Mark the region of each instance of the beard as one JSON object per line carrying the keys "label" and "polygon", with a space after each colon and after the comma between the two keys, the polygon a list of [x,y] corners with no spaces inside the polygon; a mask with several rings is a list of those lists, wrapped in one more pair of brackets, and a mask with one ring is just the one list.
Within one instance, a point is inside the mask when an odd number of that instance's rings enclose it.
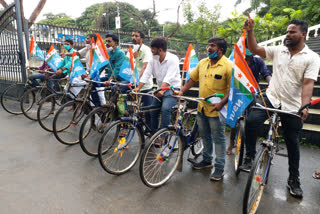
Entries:
{"label": "beard", "polygon": [[300,43],[301,39],[295,41],[291,39],[290,38],[290,43],[287,43],[288,39],[285,39],[284,42],[285,46],[289,48],[295,47],[296,45]]}

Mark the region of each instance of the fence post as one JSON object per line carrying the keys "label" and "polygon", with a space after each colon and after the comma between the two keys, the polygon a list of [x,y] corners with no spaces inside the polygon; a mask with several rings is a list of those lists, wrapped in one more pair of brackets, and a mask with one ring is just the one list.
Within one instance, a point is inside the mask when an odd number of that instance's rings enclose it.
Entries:
{"label": "fence post", "polygon": [[197,40],[195,46],[195,51],[198,58],[199,58],[199,44]]}

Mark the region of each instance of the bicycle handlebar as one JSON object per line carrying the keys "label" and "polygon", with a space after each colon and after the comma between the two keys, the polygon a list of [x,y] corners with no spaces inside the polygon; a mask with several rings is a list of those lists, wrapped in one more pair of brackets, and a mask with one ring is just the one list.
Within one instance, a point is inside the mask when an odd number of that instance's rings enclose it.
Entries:
{"label": "bicycle handlebar", "polygon": [[174,90],[174,87],[172,86],[167,86],[169,87],[164,87],[160,88],[153,92],[153,94],[156,94],[160,91]]}
{"label": "bicycle handlebar", "polygon": [[304,109],[316,104],[320,102],[320,98],[318,98],[314,100],[311,100],[306,104],[303,106],[298,110],[298,114],[301,114],[302,110],[304,110]]}
{"label": "bicycle handlebar", "polygon": [[[118,82],[110,81],[110,84],[115,85],[129,86],[127,87],[130,88],[131,88],[132,84],[130,83],[122,83]],[[83,79],[87,82],[88,82],[100,84],[104,84],[105,82],[96,81],[89,79]]]}

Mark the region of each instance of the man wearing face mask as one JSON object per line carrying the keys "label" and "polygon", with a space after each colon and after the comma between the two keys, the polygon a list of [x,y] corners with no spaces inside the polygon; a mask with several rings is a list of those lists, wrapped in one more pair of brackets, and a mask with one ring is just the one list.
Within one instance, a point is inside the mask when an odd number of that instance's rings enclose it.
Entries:
{"label": "man wearing face mask", "polygon": [[215,169],[209,178],[212,180],[217,181],[221,180],[224,174],[224,170],[226,155],[225,128],[225,122],[219,120],[219,111],[227,104],[228,100],[232,70],[232,63],[224,55],[227,49],[227,43],[225,39],[221,37],[215,37],[208,40],[208,50],[207,55],[208,57],[200,61],[196,68],[191,72],[189,81],[183,86],[180,92],[181,95],[188,90],[199,80],[199,97],[205,97],[215,93],[224,94],[224,98],[216,103],[204,106],[205,105],[199,102],[198,107],[197,120],[199,128],[199,134],[203,141],[204,147],[203,154],[203,159],[201,162],[193,164],[194,169],[212,168],[212,163],[213,143],[215,146]]}
{"label": "man wearing face mask", "polygon": [[[247,40],[246,38],[245,44],[246,50],[245,48],[246,54],[245,59],[251,70],[258,84],[260,79],[260,75],[269,83],[271,79],[271,72],[270,72],[262,59],[253,55],[248,48],[247,44]],[[236,129],[232,127],[230,135],[230,143],[228,148],[227,149],[227,155],[231,154],[235,144],[235,135]],[[245,171],[250,171],[251,165],[247,166],[247,163],[251,164],[249,159],[245,159],[244,164],[241,168]]]}
{"label": "man wearing face mask", "polygon": [[106,40],[106,43],[107,49],[110,59],[109,58],[109,63],[107,66],[108,71],[108,75],[105,77],[101,78],[101,81],[105,81],[108,80],[108,81],[112,80],[121,81],[125,81],[125,79],[121,78],[119,74],[120,70],[122,64],[125,59],[125,53],[119,48],[118,47],[119,40],[117,36],[113,34],[109,34],[105,36]]}
{"label": "man wearing face mask", "polygon": [[[59,67],[57,69],[56,74],[51,77],[51,80],[55,80],[54,83],[55,89],[57,89],[59,88],[59,84],[57,80],[65,77],[70,74],[70,69],[72,62],[72,56],[67,56],[67,55],[63,57],[63,60]],[[73,40],[69,39],[66,39],[65,43],[64,41],[64,47],[68,52],[72,54],[73,50]]]}
{"label": "man wearing face mask", "polygon": [[[134,56],[136,63],[136,67],[139,74],[139,78],[140,80],[142,76],[148,64],[148,63],[152,57],[152,54],[150,48],[144,44],[143,45],[144,38],[145,40],[145,35],[142,31],[138,30],[134,30],[132,33],[132,41],[134,45]],[[153,77],[151,76],[147,83],[141,88],[141,92],[146,93],[150,92],[152,90],[153,84]],[[144,106],[148,106],[151,105],[152,101],[152,97],[150,96],[142,96],[142,102]],[[149,127],[151,127],[151,125],[150,112],[146,112],[145,115],[146,122]]]}
{"label": "man wearing face mask", "polygon": [[[151,51],[153,55],[153,59],[150,60],[141,78],[138,87],[134,90],[138,91],[153,77],[151,76],[155,77],[157,84],[158,88],[173,86],[176,90],[180,90],[181,82],[179,64],[179,60],[177,56],[168,52],[167,51],[167,41],[163,38],[154,38],[151,43]],[[177,99],[171,96],[173,93],[172,89],[167,91],[160,91],[155,95],[160,98],[161,102],[155,99],[153,100],[152,105],[157,106],[161,106],[161,121],[160,128],[164,128],[168,126],[170,122],[171,117],[172,107],[177,103]],[[158,129],[159,125],[159,118],[160,110],[156,111],[151,111],[151,129],[154,133]]]}

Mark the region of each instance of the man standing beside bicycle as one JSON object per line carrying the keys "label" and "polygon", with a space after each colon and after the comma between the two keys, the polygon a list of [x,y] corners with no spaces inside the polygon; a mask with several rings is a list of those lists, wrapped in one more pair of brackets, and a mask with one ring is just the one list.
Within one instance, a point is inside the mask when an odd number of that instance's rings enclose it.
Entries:
{"label": "man standing beside bicycle", "polygon": [[[305,37],[308,31],[308,22],[301,20],[294,20],[290,21],[286,31],[286,36],[284,42],[284,46],[266,47],[258,46],[253,34],[254,22],[249,13],[244,26],[247,32],[248,48],[252,53],[273,61],[273,75],[266,93],[264,100],[267,107],[276,108],[288,111],[298,111],[299,108],[311,100],[314,84],[317,79],[320,65],[319,56],[308,48],[305,42]],[[299,134],[302,128],[302,124],[306,119],[308,115],[308,109],[304,109],[301,114],[301,120],[295,116],[285,115],[280,115],[284,138],[287,146],[288,153],[289,175],[287,186],[291,195],[298,197],[303,197],[303,192],[300,185],[299,172],[300,151],[299,146]],[[250,164],[255,156],[256,152],[257,130],[262,127],[263,123],[268,117],[266,111],[262,110],[254,109],[248,116],[246,123],[246,156],[251,159]],[[263,105],[263,101],[257,101]]]}
{"label": "man standing beside bicycle", "polygon": [[[151,51],[153,55],[153,59],[150,60],[141,78],[138,87],[134,90],[139,91],[152,77],[156,78],[157,86],[160,88],[164,87],[173,86],[176,90],[180,90],[181,84],[180,72],[179,65],[179,60],[177,56],[171,53],[167,52],[167,41],[163,38],[154,38],[151,43]],[[153,106],[161,106],[161,121],[160,128],[166,128],[170,124],[172,108],[177,102],[177,98],[172,97],[173,91],[169,90],[167,91],[161,91],[156,94],[157,97],[161,99],[161,104],[158,100],[154,99],[152,103]],[[156,110],[151,112],[151,130],[155,133],[159,126],[159,118],[160,110]]]}
{"label": "man standing beside bicycle", "polygon": [[205,97],[215,93],[224,94],[224,98],[219,102],[209,105],[198,104],[197,120],[199,128],[199,136],[202,138],[204,146],[203,155],[203,159],[201,162],[193,164],[193,168],[200,169],[209,168],[213,166],[212,163],[213,144],[215,144],[215,169],[209,178],[212,180],[217,181],[221,180],[224,174],[225,161],[226,157],[225,124],[225,122],[220,120],[219,115],[219,111],[224,107],[228,100],[232,70],[232,63],[224,55],[227,49],[227,43],[225,39],[221,37],[215,37],[208,40],[208,53],[207,51],[208,58],[201,60],[197,66],[192,72],[188,81],[181,90],[180,95],[181,95],[188,90],[199,80],[199,97]]}

